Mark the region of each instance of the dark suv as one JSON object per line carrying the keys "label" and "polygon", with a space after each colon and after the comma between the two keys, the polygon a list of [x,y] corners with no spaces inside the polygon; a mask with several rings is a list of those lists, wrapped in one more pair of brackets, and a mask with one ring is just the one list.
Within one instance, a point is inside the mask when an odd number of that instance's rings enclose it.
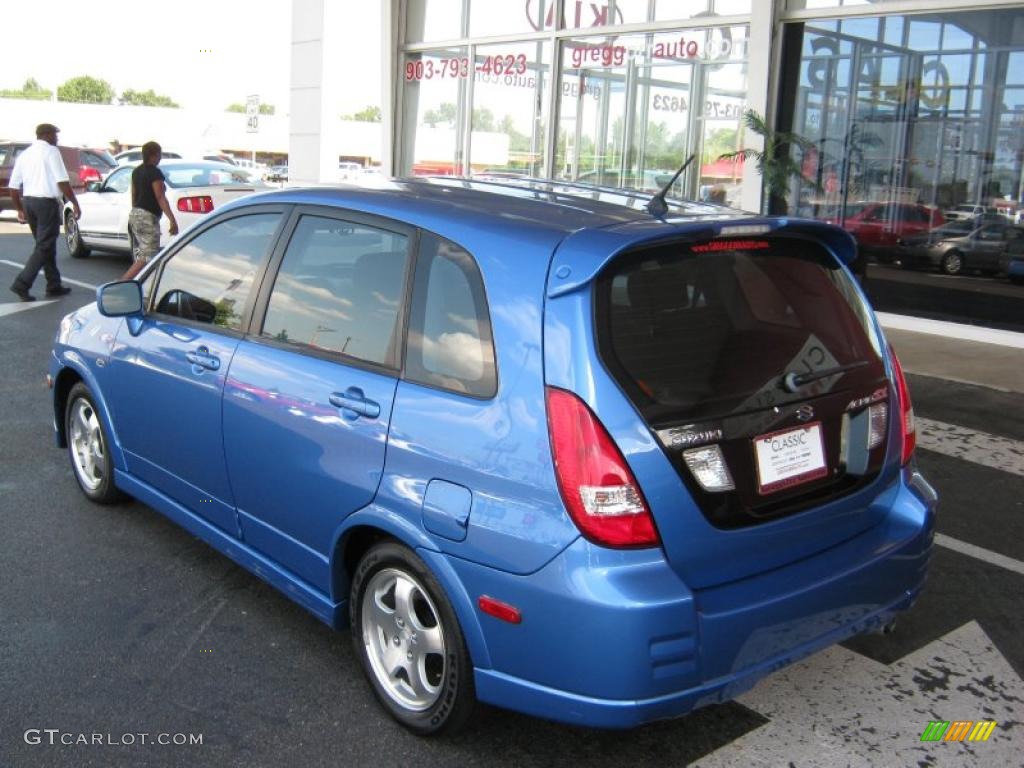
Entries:
{"label": "dark suv", "polygon": [[[117,165],[107,151],[101,149],[59,146],[72,188],[77,192],[85,189],[86,185],[92,181],[99,181]],[[10,177],[15,161],[22,151],[29,146],[31,142],[8,142],[0,142],[0,211],[13,208],[8,187]]]}

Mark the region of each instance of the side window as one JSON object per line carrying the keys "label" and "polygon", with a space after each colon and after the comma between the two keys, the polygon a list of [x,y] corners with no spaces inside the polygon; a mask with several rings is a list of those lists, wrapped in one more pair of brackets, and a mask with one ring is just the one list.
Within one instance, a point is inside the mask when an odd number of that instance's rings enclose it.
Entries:
{"label": "side window", "polygon": [[404,295],[408,258],[408,239],[405,235],[374,227],[330,218],[306,215],[301,218],[289,243],[270,296],[261,335],[297,346],[341,354],[364,361],[397,369],[401,329],[399,323]]}
{"label": "side window", "polygon": [[239,330],[257,271],[272,242],[281,214],[267,213],[236,217],[220,222],[192,239],[166,260],[157,285],[155,309],[157,313],[210,324],[228,329]]}
{"label": "side window", "polygon": [[411,381],[481,398],[493,397],[498,388],[490,321],[482,279],[474,259],[461,246],[426,232],[422,237],[412,304],[406,363],[406,378]]}
{"label": "side window", "polygon": [[122,168],[109,176],[104,185],[105,189],[115,192],[122,193],[126,192],[130,189],[131,181],[132,168]]}

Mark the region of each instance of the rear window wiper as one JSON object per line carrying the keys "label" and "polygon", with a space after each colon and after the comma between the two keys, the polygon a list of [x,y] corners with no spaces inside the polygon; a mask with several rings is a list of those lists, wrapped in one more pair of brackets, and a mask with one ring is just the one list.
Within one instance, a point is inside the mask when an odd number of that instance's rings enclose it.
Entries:
{"label": "rear window wiper", "polygon": [[810,372],[800,373],[793,371],[787,372],[780,381],[782,388],[788,392],[795,393],[802,387],[809,383],[841,373],[868,365],[868,361],[859,361],[847,364]]}

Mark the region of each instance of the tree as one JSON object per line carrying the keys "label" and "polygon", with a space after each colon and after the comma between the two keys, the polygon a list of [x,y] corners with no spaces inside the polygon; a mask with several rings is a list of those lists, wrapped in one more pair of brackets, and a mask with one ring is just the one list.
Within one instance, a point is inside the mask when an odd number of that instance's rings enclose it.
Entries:
{"label": "tree", "polygon": [[454,123],[456,118],[456,104],[449,102],[444,102],[439,105],[437,110],[428,110],[424,113],[423,122],[432,125],[439,123]]}
{"label": "tree", "polygon": [[341,119],[363,122],[379,123],[382,122],[382,112],[379,106],[367,106],[362,110],[351,115],[343,115]]}
{"label": "tree", "polygon": [[156,94],[152,89],[145,91],[138,91],[129,89],[122,92],[119,98],[120,103],[124,105],[145,106],[178,107],[179,105],[166,96]]}
{"label": "tree", "polygon": [[20,90],[6,89],[0,91],[0,98],[10,98],[36,100],[51,100],[53,93],[51,90],[45,89],[33,78],[29,77]]}
{"label": "tree", "polygon": [[486,108],[473,109],[472,120],[472,130],[492,132],[495,130],[495,126],[494,115],[492,111]]}
{"label": "tree", "polygon": [[123,91],[120,97],[120,103],[124,105],[148,106],[178,108],[181,106],[168,97],[163,95],[157,94],[151,89],[144,91],[137,91],[130,89]]}
{"label": "tree", "polygon": [[[225,111],[233,113],[246,113],[247,109],[246,104],[236,103],[232,103],[227,107]],[[259,104],[258,114],[263,115],[274,115],[276,111],[276,107],[274,105],[266,104]]]}
{"label": "tree", "polygon": [[64,102],[100,104],[110,104],[114,99],[115,93],[112,87],[107,81],[89,76],[81,76],[70,79],[57,88],[57,100]]}
{"label": "tree", "polygon": [[780,131],[773,131],[767,124],[763,117],[753,110],[746,110],[743,121],[745,128],[763,138],[764,149],[760,151],[748,148],[721,154],[718,159],[735,160],[741,158],[755,160],[757,169],[762,178],[764,188],[768,193],[768,213],[785,215],[788,211],[787,195],[791,178],[799,178],[814,186],[814,181],[803,176],[801,165],[793,157],[790,150],[794,146],[804,152],[813,148],[813,143],[798,134]]}

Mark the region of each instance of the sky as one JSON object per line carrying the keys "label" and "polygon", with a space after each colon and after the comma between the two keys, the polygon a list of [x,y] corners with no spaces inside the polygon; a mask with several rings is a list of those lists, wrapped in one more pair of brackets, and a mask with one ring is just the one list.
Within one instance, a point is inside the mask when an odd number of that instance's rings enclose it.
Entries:
{"label": "sky", "polygon": [[[50,91],[72,77],[88,75],[108,81],[118,94],[128,89],[145,91],[151,89],[176,101],[181,107],[222,110],[231,103],[245,103],[247,95],[257,94],[262,103],[275,105],[278,115],[288,111],[292,17],[292,0],[209,0],[181,3],[147,0],[8,0],[4,3],[3,66],[0,70],[0,89],[19,89],[30,76]],[[350,4],[353,23],[352,47],[362,50],[363,60],[380,61],[380,9],[377,1],[351,3],[347,0],[326,0]],[[338,96],[340,113],[346,114],[381,102],[379,66],[366,67]]]}

